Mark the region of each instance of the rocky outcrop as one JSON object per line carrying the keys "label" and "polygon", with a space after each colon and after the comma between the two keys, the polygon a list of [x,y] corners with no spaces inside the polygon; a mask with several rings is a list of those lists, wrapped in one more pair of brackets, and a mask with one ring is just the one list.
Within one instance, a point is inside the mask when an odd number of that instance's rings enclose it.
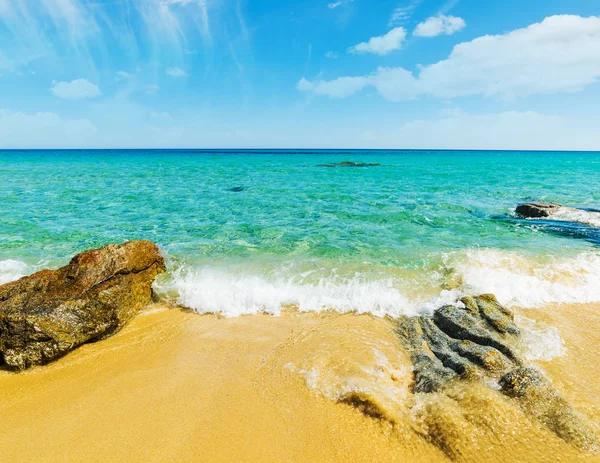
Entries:
{"label": "rocky outcrop", "polygon": [[356,167],[360,168],[369,167],[376,167],[381,165],[377,163],[371,163],[355,162],[345,161],[343,162],[336,163],[320,164],[319,167],[327,167],[331,168],[336,167]]}
{"label": "rocky outcrop", "polygon": [[148,241],[132,241],[119,245],[112,245],[84,252],[74,257],[68,265],[57,270],[44,270],[14,282],[0,286],[0,352],[6,365],[13,369],[22,370],[34,365],[45,364],[67,353],[84,343],[106,338],[120,329],[151,301],[152,291],[151,286],[156,276],[165,271],[165,264],[156,245]]}
{"label": "rocky outcrop", "polygon": [[587,450],[594,449],[598,446],[598,432],[586,418],[574,410],[539,371],[528,367],[515,350],[521,331],[515,324],[513,313],[499,303],[493,295],[482,295],[475,297],[464,297],[460,304],[445,306],[435,311],[433,316],[406,317],[399,320],[397,331],[402,342],[409,352],[414,368],[414,379],[413,392],[418,393],[442,392],[459,380],[480,381],[485,384],[495,384],[502,393],[515,399],[529,415],[536,418],[563,439]]}
{"label": "rocky outcrop", "polygon": [[560,205],[553,203],[541,203],[534,202],[528,203],[519,204],[516,209],[516,213],[521,216],[527,218],[541,218],[550,217],[554,213],[564,207]]}

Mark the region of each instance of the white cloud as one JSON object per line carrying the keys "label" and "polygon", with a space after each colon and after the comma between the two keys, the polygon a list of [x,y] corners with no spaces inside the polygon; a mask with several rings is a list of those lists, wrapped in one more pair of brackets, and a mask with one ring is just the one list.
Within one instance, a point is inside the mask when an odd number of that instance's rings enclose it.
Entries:
{"label": "white cloud", "polygon": [[171,67],[166,70],[166,73],[172,77],[179,78],[188,76],[187,72],[185,71],[179,67]]}
{"label": "white cloud", "polygon": [[151,95],[156,94],[159,90],[160,89],[158,85],[147,85],[145,88],[145,93]]}
{"label": "white cloud", "polygon": [[[400,101],[425,96],[444,98],[478,95],[508,99],[538,94],[579,91],[600,79],[600,18],[563,15],[548,17],[542,22],[501,35],[485,36],[455,46],[448,58],[435,64],[420,67],[417,75],[403,68],[380,68],[368,76],[343,77],[329,81],[308,82],[303,85],[303,90],[336,97],[349,96],[367,86],[375,87],[387,100]],[[347,84],[350,80],[363,83],[353,85],[351,93]]]}
{"label": "white cloud", "polygon": [[49,89],[54,95],[60,98],[72,100],[77,100],[98,97],[101,93],[99,87],[85,79],[77,79],[70,82],[53,82],[53,86]]}
{"label": "white cloud", "polygon": [[120,70],[121,71],[117,71],[116,74],[118,77],[128,79],[132,77],[132,74],[128,72]]}
{"label": "white cloud", "polygon": [[393,29],[383,36],[373,37],[367,42],[360,43],[348,49],[349,53],[372,53],[380,55],[386,55],[393,51],[401,48],[407,34],[405,29],[402,27],[398,27]]}
{"label": "white cloud", "polygon": [[[33,148],[74,147],[93,146],[93,138],[98,130],[88,119],[64,119],[58,115],[50,112],[26,113],[0,109],[0,137],[3,147],[10,148]],[[33,138],[31,133],[36,134]]]}
{"label": "white cloud", "polygon": [[331,51],[329,51],[325,53],[325,57],[329,59],[337,59],[339,57],[338,53]]}
{"label": "white cloud", "polygon": [[462,18],[453,16],[448,16],[441,14],[440,15],[428,18],[427,20],[418,24],[413,34],[416,36],[425,37],[435,37],[443,34],[447,35],[451,35],[465,28],[467,23]]}

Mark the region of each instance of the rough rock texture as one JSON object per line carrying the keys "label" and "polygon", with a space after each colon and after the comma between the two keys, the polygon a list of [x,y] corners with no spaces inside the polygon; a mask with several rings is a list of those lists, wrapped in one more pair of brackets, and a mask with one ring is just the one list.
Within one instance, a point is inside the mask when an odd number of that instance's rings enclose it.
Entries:
{"label": "rough rock texture", "polygon": [[0,286],[0,352],[5,362],[10,368],[22,370],[34,365],[45,364],[69,352],[81,344],[106,338],[120,329],[151,301],[152,292],[151,285],[157,275],[165,271],[165,264],[156,245],[148,241],[132,241],[119,245],[112,245],[84,252],[74,257],[68,265],[57,270],[44,270],[28,277]]}
{"label": "rough rock texture", "polygon": [[553,203],[525,203],[517,206],[516,213],[526,218],[542,218],[549,217],[555,212],[564,206]]}
{"label": "rough rock texture", "polygon": [[500,304],[493,295],[483,295],[475,297],[466,297],[461,300],[462,304],[445,306],[435,311],[433,316],[406,317],[399,320],[397,331],[402,342],[409,352],[414,368],[414,393],[442,392],[453,382],[459,380],[479,380],[487,384],[496,383],[503,394],[515,399],[528,414],[541,422],[563,439],[587,450],[595,450],[598,445],[598,434],[593,425],[582,415],[575,411],[540,372],[526,366],[514,349],[521,332],[515,324],[513,313]]}

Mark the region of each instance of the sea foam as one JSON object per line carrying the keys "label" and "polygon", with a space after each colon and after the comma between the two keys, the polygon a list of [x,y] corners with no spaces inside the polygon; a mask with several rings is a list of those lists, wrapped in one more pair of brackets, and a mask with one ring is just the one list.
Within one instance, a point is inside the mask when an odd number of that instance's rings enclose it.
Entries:
{"label": "sea foam", "polygon": [[258,313],[266,313],[276,315],[286,306],[295,306],[301,311],[316,311],[331,310],[342,312],[370,313],[382,317],[386,315],[397,316],[403,314],[410,303],[407,299],[393,284],[392,280],[371,280],[361,275],[345,278],[324,278],[317,282],[304,282],[302,276],[272,278],[229,271],[222,269],[208,267],[200,269],[185,269],[175,273],[172,281],[163,286],[159,285],[159,292],[168,292],[176,294],[177,303],[203,313],[217,312],[228,317]]}
{"label": "sea foam", "polygon": [[461,291],[467,294],[484,293],[494,293],[501,303],[515,307],[530,308],[552,303],[588,303],[600,301],[600,254],[592,252],[584,252],[572,257],[555,258],[550,262],[539,262],[539,258],[526,256],[513,252],[489,249],[468,251],[463,259],[455,259],[454,270],[462,279]]}
{"label": "sea foam", "polygon": [[566,207],[560,207],[548,218],[551,220],[579,223],[591,226],[591,227],[600,228],[600,212]]}
{"label": "sea foam", "polygon": [[327,311],[366,313],[381,317],[430,313],[445,304],[454,303],[464,295],[494,293],[502,303],[512,307],[532,308],[552,303],[588,303],[600,301],[600,254],[589,252],[541,263],[538,258],[496,249],[477,249],[446,254],[440,267],[433,270],[423,268],[418,275],[419,282],[412,277],[406,280],[396,273],[387,275],[379,271],[372,274],[354,272],[345,276],[338,270],[316,280],[307,278],[303,272],[293,273],[288,265],[279,272],[258,273],[256,268],[236,269],[215,266],[183,267],[172,272],[169,281],[159,281],[156,286],[159,293],[201,313],[218,313],[227,317],[258,313],[278,314],[285,306],[292,306],[302,311]]}
{"label": "sea foam", "polygon": [[28,273],[28,266],[24,262],[16,260],[8,259],[10,260],[0,260],[0,285],[16,280],[22,277]]}

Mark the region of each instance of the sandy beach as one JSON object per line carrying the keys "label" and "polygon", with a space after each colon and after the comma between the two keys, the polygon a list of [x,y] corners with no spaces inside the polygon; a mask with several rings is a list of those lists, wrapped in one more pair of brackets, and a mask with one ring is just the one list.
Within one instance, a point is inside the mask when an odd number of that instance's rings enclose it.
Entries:
{"label": "sandy beach", "polygon": [[[488,461],[598,461],[598,455],[583,454],[525,415],[512,401],[485,387],[461,384],[447,395],[414,395],[410,392],[411,364],[394,333],[392,320],[350,314],[285,312],[280,316],[257,315],[228,319],[192,313],[183,309],[156,305],[150,307],[122,331],[108,340],[86,345],[53,364],[22,373],[0,372],[0,395],[3,405],[3,418],[0,422],[0,443],[4,461],[236,461],[311,462],[382,461],[479,461],[483,451]],[[568,354],[552,361],[537,363],[572,404],[598,424],[600,417],[600,402],[598,348],[599,305],[560,306],[523,311],[526,316],[558,327]],[[369,399],[368,408],[360,400]]]}

